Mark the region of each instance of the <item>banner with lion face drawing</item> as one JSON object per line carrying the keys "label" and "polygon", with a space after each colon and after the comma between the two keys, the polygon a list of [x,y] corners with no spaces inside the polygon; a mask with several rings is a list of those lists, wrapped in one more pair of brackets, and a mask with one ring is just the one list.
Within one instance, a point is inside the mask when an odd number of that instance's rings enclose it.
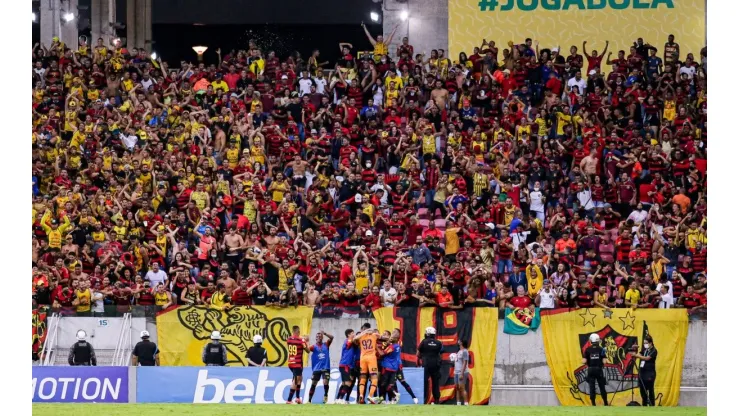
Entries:
{"label": "banner with lion face drawing", "polygon": [[273,367],[287,365],[288,354],[286,341],[290,334],[292,326],[296,325],[301,328],[301,334],[310,334],[313,311],[312,307],[281,308],[254,306],[237,306],[224,311],[203,306],[186,306],[176,308],[162,313],[157,316],[158,345],[160,350],[160,361],[162,366],[202,366],[201,353],[204,345],[210,341],[211,332],[217,330],[221,332],[221,341],[227,348],[228,366],[247,366],[246,352],[253,344],[252,340],[255,335],[262,335],[263,345],[267,352],[268,360],[267,365]]}
{"label": "banner with lion face drawing", "polygon": [[578,406],[590,405],[586,366],[582,362],[583,353],[590,344],[589,335],[596,332],[601,338],[600,344],[606,351],[607,363],[604,369],[608,397],[613,406],[623,406],[632,400],[633,388],[635,400],[640,402],[638,369],[642,363],[632,356],[638,349],[642,350],[642,342],[649,334],[658,353],[656,363],[655,398],[657,406],[678,406],[685,345],[688,332],[688,319],[685,309],[595,309],[566,310],[568,309],[547,311],[541,313],[546,360],[550,369],[554,389],[561,405]]}

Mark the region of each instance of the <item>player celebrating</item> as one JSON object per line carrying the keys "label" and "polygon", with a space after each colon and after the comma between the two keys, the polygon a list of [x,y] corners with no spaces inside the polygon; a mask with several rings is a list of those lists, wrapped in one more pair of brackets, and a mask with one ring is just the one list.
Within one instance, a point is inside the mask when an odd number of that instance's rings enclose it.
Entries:
{"label": "player celebrating", "polygon": [[[323,378],[324,394],[323,403],[327,403],[328,397],[330,374],[330,363],[329,348],[334,338],[331,334],[325,333],[322,329],[316,336],[316,343],[308,348],[311,353],[312,371],[313,369],[312,382],[309,392],[309,399],[308,403],[311,403],[315,392],[316,386],[320,378]],[[326,343],[323,342],[324,334],[328,339]]]}
{"label": "player celebrating", "polygon": [[[302,381],[303,367],[303,355],[307,348],[308,336],[300,337],[300,326],[293,326],[292,331],[292,335],[287,339],[288,351],[288,366],[293,374],[292,383],[287,402],[287,404],[301,404],[300,391]],[[296,398],[294,403],[292,400],[294,395],[294,393]]]}
{"label": "player celebrating", "polygon": [[368,376],[370,377],[371,383],[368,395],[368,402],[375,404],[380,400],[375,396],[378,383],[378,369],[376,353],[377,340],[384,340],[377,331],[370,329],[370,324],[367,323],[362,326],[363,331],[357,335],[354,341],[360,347],[360,381],[359,386],[360,390],[359,394],[358,403],[365,404],[365,387],[367,383]]}
{"label": "player celebrating", "polygon": [[[398,370],[396,373],[396,380],[401,383],[401,384],[412,398],[413,402],[418,405],[418,399],[411,388],[405,380],[403,373],[402,360],[399,359],[399,365]],[[396,338],[396,342],[399,342],[401,335],[400,329],[394,329],[392,333],[392,338]],[[398,394],[397,386],[393,383],[396,394]]]}
{"label": "player celebrating", "polygon": [[385,387],[383,384],[383,373],[384,375],[383,366],[384,368],[382,358],[385,353],[384,352],[390,345],[390,341],[389,341],[391,333],[386,330],[382,332],[382,337],[386,340],[378,342],[376,349],[376,357],[378,364],[378,372],[379,376],[378,391],[379,394],[375,394],[379,397],[379,402],[382,403],[387,400],[388,400]]}
{"label": "player celebrating", "polygon": [[337,395],[336,402],[342,404],[349,402],[353,384],[354,384],[354,369],[355,365],[357,348],[353,341],[355,333],[353,329],[347,329],[345,332],[346,339],[343,344],[339,367],[342,382]]}
{"label": "player celebrating", "polygon": [[397,373],[401,362],[401,351],[400,344],[398,344],[398,339],[389,333],[390,338],[381,352],[381,360],[382,372],[380,386],[381,384],[381,396],[387,395],[390,403],[395,404],[399,401],[395,391],[394,392],[397,377]]}

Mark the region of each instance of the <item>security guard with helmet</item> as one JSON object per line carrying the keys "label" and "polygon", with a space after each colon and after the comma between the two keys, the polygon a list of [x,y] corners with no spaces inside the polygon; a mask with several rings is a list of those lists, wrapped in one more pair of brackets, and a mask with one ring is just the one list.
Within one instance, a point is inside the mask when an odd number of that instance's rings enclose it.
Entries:
{"label": "security guard with helmet", "polygon": [[247,353],[247,357],[249,366],[255,366],[262,367],[266,366],[267,360],[267,354],[266,350],[262,346],[263,338],[259,335],[255,335],[253,339],[254,345],[248,349]]}
{"label": "security guard with helmet", "polygon": [[83,330],[78,330],[76,335],[77,341],[70,349],[68,357],[68,364],[71,366],[97,366],[97,361],[94,349],[90,343],[86,341],[86,332]]}
{"label": "security guard with helmet", "polygon": [[605,406],[608,406],[608,402],[606,390],[606,380],[603,373],[603,368],[607,361],[605,349],[600,344],[600,338],[598,334],[594,333],[589,336],[590,345],[584,352],[582,362],[587,365],[587,379],[592,406],[596,406],[596,394],[595,385],[598,381],[599,390]]}
{"label": "security guard with helmet", "polygon": [[443,347],[442,342],[436,339],[436,330],[433,326],[425,329],[425,337],[418,346],[417,352],[417,356],[421,363],[424,369],[424,381],[425,403],[429,401],[427,396],[429,389],[429,384],[431,381],[431,389],[433,400],[432,404],[439,404],[440,398],[440,385],[439,385],[441,373],[441,355]]}
{"label": "security guard with helmet", "polygon": [[227,362],[227,357],[226,355],[227,351],[225,346],[221,343],[220,344],[221,335],[219,331],[213,331],[211,335],[211,342],[206,345],[205,346],[202,352],[202,361],[207,366],[225,366]]}
{"label": "security guard with helmet", "polygon": [[140,335],[141,339],[135,346],[132,353],[132,365],[135,366],[141,365],[142,366],[159,366],[159,351],[157,345],[149,340],[150,336],[149,331],[143,330]]}

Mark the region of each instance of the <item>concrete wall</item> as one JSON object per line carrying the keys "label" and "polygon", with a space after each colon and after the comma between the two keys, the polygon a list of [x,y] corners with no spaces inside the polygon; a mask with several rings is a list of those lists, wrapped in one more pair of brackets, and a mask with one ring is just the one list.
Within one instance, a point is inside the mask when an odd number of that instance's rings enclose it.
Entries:
{"label": "concrete wall", "polygon": [[66,22],[62,20],[62,15],[68,11],[78,15],[78,0],[70,0],[63,2],[60,0],[45,0],[40,2],[39,14],[40,36],[40,40],[48,48],[51,43],[53,37],[56,36],[70,48],[76,50],[78,43],[78,36],[77,19],[70,22]]}
{"label": "concrete wall", "polygon": [[[448,0],[409,0],[402,2],[395,0],[383,0],[383,31],[385,36],[389,36],[396,24],[400,24],[388,52],[396,61],[396,49],[404,36],[409,36],[409,42],[414,48],[415,53],[425,53],[428,57],[432,49],[443,48],[447,53],[448,47]],[[409,17],[407,21],[401,21],[400,14],[403,10],[408,11]]]}
{"label": "concrete wall", "polygon": [[334,336],[335,340],[330,347],[331,366],[334,367],[338,366],[341,355],[341,347],[342,343],[345,338],[344,334],[346,329],[352,329],[357,332],[365,322],[370,322],[375,327],[375,319],[362,319],[356,318],[350,319],[318,318],[314,318],[312,322],[310,342],[313,343],[318,332],[322,330]]}
{"label": "concrete wall", "polygon": [[[497,340],[497,349],[491,403],[497,405],[523,405],[540,406],[560,405],[551,385],[550,372],[546,362],[541,331],[533,332],[520,336],[511,336],[503,333],[503,324],[500,324]],[[703,321],[692,321],[689,325],[689,329],[685,352],[680,401],[680,406],[706,406],[707,366],[707,323]],[[122,318],[83,318],[67,317],[62,318],[58,336],[58,346],[66,350],[75,340],[75,333],[80,329],[87,331],[90,340],[98,350],[113,350],[118,339],[122,322]],[[350,328],[356,331],[367,321],[375,326],[374,319],[348,319],[314,318],[310,335],[312,343],[318,332],[322,330],[335,336],[335,341],[330,348],[331,366],[336,367],[341,356],[341,346],[345,330]],[[131,333],[132,344],[138,343],[140,330],[146,329],[150,332],[152,341],[157,342],[156,326],[153,321],[143,318],[133,318]],[[64,365],[63,359],[56,365]]]}
{"label": "concrete wall", "polygon": [[[503,324],[500,322],[497,340],[497,349],[491,403],[498,405],[559,405],[551,384],[550,372],[546,362],[541,331],[519,336],[511,336],[503,333]],[[689,329],[685,352],[680,401],[680,406],[706,406],[707,368],[707,323],[703,321],[692,321],[689,325]],[[104,323],[98,318],[80,318],[69,317],[62,318],[57,345],[65,349],[75,341],[76,331],[80,329],[87,331],[90,340],[98,350],[114,350],[120,332],[121,318],[106,318]],[[312,325],[310,337],[312,343],[318,332],[322,330],[335,336],[335,341],[330,348],[331,366],[336,367],[341,356],[341,345],[344,338],[344,331],[349,328],[357,331],[366,321],[375,326],[374,319],[348,319],[314,318]],[[133,318],[131,333],[132,344],[138,343],[140,330],[146,329],[150,332],[152,341],[157,342],[156,326],[153,321],[142,318]],[[64,365],[63,361],[56,364]]]}
{"label": "concrete wall", "polygon": [[[519,336],[511,336],[503,333],[503,324],[500,322],[497,340],[497,349],[493,385],[498,386],[546,386],[552,383],[549,368],[546,361],[541,331],[533,332]],[[692,321],[689,325],[689,329],[685,352],[682,386],[687,387],[707,387],[707,356],[706,352],[707,338],[707,324],[703,321]],[[344,331],[348,328],[358,330],[362,324],[369,321],[375,326],[374,320],[358,319],[314,319],[312,324],[311,341],[315,340],[315,336],[321,329],[335,336],[337,341],[344,339]],[[341,342],[335,342],[330,349],[332,366],[337,366],[341,353]]]}
{"label": "concrete wall", "polygon": [[[532,386],[494,385],[492,387],[491,401],[488,404],[502,406],[559,406],[560,403],[551,385]],[[688,387],[682,386],[679,401],[679,406],[684,406],[707,407],[707,396],[706,387]],[[635,397],[636,401],[640,402],[639,392],[637,388],[635,390]],[[596,402],[601,406],[601,401]]]}
{"label": "concrete wall", "polygon": [[104,38],[104,45],[109,45],[111,39],[115,37],[114,32],[109,23],[113,23],[117,21],[116,12],[116,5],[115,0],[90,0],[91,39],[87,42],[94,46],[96,43],[98,38]]}
{"label": "concrete wall", "polygon": [[145,48],[148,52],[152,52],[152,0],[126,0],[126,4],[127,44],[128,48]]}
{"label": "concrete wall", "polygon": [[[72,317],[63,317],[60,322],[61,322],[57,336],[57,345],[63,348],[68,348],[76,342],[76,332],[81,329],[86,331],[88,339],[93,346],[97,349],[115,349],[121,331],[121,327],[123,323],[123,318],[94,318]],[[145,318],[132,318],[131,325],[131,346],[135,345],[140,340],[139,336],[141,331],[146,330],[146,325]],[[156,340],[156,331],[152,335],[152,340]]]}
{"label": "concrete wall", "polygon": [[688,337],[685,350],[682,382],[682,386],[691,387],[705,387],[708,385],[707,378],[707,321],[691,321],[689,327]]}
{"label": "concrete wall", "polygon": [[[551,384],[550,372],[546,362],[541,331],[533,332],[519,336],[511,336],[503,333],[503,324],[500,324],[497,340],[497,349],[493,385],[498,386],[546,386]],[[114,349],[119,336],[122,318],[88,318],[66,317],[61,319],[57,345],[66,348],[75,342],[75,335],[78,329],[85,330],[96,349]],[[707,386],[707,323],[703,321],[692,321],[689,325],[689,329],[685,352],[682,387],[699,387],[703,388]],[[335,336],[335,341],[330,348],[331,364],[337,367],[341,354],[341,345],[345,330],[349,328],[358,331],[364,323],[369,322],[375,327],[374,319],[348,319],[314,318],[309,339],[313,342],[317,333],[322,330]],[[156,326],[153,321],[142,318],[133,318],[131,333],[132,344],[138,343],[140,331],[145,329],[150,332],[152,341],[157,342]]]}

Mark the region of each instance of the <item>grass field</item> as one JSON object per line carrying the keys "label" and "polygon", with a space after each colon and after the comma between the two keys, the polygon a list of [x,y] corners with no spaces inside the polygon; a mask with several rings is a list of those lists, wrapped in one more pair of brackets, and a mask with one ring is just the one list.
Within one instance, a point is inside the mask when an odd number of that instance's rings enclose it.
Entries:
{"label": "grass field", "polygon": [[183,416],[243,416],[246,412],[265,415],[328,416],[340,415],[365,416],[378,415],[379,412],[388,411],[398,412],[406,416],[538,416],[565,415],[602,416],[621,415],[667,415],[695,416],[707,414],[707,408],[689,407],[628,408],[622,407],[604,408],[570,407],[509,407],[487,406],[464,407],[452,406],[382,406],[302,405],[298,406],[282,405],[229,405],[219,404],[213,405],[171,404],[33,404],[33,416],[81,416],[92,415],[119,416],[158,416],[162,415]]}

